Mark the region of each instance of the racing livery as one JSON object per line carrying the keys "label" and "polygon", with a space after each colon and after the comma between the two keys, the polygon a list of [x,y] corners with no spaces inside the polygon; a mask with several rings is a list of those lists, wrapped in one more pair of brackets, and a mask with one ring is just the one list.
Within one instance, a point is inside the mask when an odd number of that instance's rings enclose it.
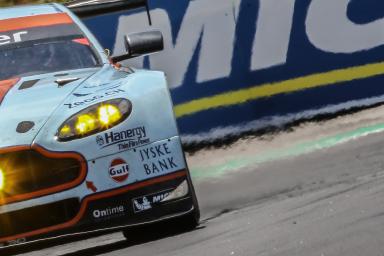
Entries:
{"label": "racing livery", "polygon": [[64,6],[56,4],[0,9],[0,181],[0,248],[27,242],[67,235],[106,229],[110,230],[121,229],[171,218],[182,218],[189,227],[197,226],[199,218],[199,208],[182,148],[165,77],[162,72],[130,69],[119,65],[118,61],[159,50],[162,46],[162,38],[154,31],[126,37],[127,55],[111,57],[104,51],[94,37],[75,15]]}

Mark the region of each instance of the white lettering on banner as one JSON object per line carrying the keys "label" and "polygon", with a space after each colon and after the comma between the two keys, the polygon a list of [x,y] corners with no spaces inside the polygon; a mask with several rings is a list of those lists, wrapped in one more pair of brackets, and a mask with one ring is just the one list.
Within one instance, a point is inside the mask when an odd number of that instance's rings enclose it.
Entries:
{"label": "white lettering on banner", "polygon": [[352,53],[371,49],[384,44],[384,35],[383,31],[384,25],[384,19],[380,19],[363,25],[353,23],[347,16],[347,12],[348,6],[351,0],[313,0],[308,10],[306,22],[306,29],[308,37],[312,44],[319,49],[327,52],[338,53]]}
{"label": "white lettering on banner", "polygon": [[[233,2],[229,1],[216,0],[214,12],[211,9],[209,14],[202,13],[206,5],[205,1],[196,1],[191,3],[190,8],[194,8],[194,12],[198,12],[201,16],[199,25],[203,31],[200,54],[199,57],[197,77],[197,82],[203,82],[223,77],[229,76],[231,72],[231,65],[234,48],[236,25],[239,10],[234,3],[237,2],[237,6],[239,6],[239,0]],[[190,20],[196,15],[192,13]],[[181,41],[179,45],[183,45]],[[187,20],[186,22],[192,22]]]}
{"label": "white lettering on banner", "polygon": [[[240,0],[231,1],[213,0],[208,1],[191,1],[184,17],[177,37],[173,44],[171,29],[171,24],[168,15],[164,10],[158,9],[151,11],[154,27],[163,31],[165,42],[165,50],[161,53],[150,56],[150,63],[152,68],[159,67],[168,74],[169,83],[172,88],[180,86],[183,82],[192,58],[196,50],[201,36],[201,49],[198,62],[197,81],[201,82],[229,76],[231,69],[231,64],[233,53],[233,46],[235,38],[235,32]],[[114,54],[118,54],[124,52],[123,36],[128,33],[147,29],[146,28],[147,21],[144,15],[139,13],[120,17],[117,32],[116,42],[114,50]],[[143,62],[143,58],[139,58],[128,63],[137,67],[142,67]]]}
{"label": "white lettering on banner", "polygon": [[[190,1],[176,38],[172,38],[172,31],[171,18],[165,10],[161,9],[151,10],[154,26],[150,29],[159,29],[163,32],[165,41],[165,50],[161,53],[149,56],[151,68],[163,70],[168,76],[170,87],[175,88],[182,85],[194,54],[198,54],[197,73],[196,82],[203,82],[230,76],[233,55],[234,51],[235,33],[239,17],[239,11],[242,0],[200,0],[198,1]],[[351,0],[312,0],[309,6],[305,23],[306,33],[311,43],[319,50],[332,53],[353,53],[371,49],[384,44],[384,19],[379,19],[370,23],[361,25],[353,23],[347,16],[347,8]],[[252,31],[255,35],[252,49],[236,49],[241,51],[252,50],[249,54],[251,63],[250,70],[255,71],[287,63],[287,59],[295,9],[296,0],[258,0],[259,8],[256,23],[256,31]],[[143,12],[119,17],[114,55],[125,51],[123,40],[124,34],[148,30],[147,15]],[[138,68],[143,66],[143,58],[135,58],[127,63]],[[200,52],[196,52],[200,41],[201,45]],[[296,24],[300,26],[305,24]]]}
{"label": "white lettering on banner", "polygon": [[251,65],[251,70],[258,70],[267,68],[278,65],[285,64],[287,60],[287,56],[292,26],[294,10],[295,0],[260,0],[260,6],[258,18],[256,22],[257,24],[257,28],[253,47]]}

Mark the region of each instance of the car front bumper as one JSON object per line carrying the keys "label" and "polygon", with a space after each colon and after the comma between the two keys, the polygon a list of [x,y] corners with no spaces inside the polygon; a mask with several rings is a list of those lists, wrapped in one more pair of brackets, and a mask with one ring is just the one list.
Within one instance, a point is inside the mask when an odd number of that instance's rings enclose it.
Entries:
{"label": "car front bumper", "polygon": [[[150,148],[167,143],[176,168],[153,174],[145,174],[145,167],[140,170],[139,165],[140,159],[134,160],[138,158],[139,148],[109,156],[102,159],[92,160],[87,163],[88,168],[86,178],[79,186],[42,197],[19,202],[13,204],[0,206],[0,248],[55,237],[102,230],[115,229],[145,224],[186,214],[192,211],[196,205],[196,200],[188,169],[186,165],[178,138],[155,142],[140,149]],[[108,167],[115,158],[124,158],[134,168],[130,168],[132,173],[125,183],[118,183],[111,179],[108,174]]]}

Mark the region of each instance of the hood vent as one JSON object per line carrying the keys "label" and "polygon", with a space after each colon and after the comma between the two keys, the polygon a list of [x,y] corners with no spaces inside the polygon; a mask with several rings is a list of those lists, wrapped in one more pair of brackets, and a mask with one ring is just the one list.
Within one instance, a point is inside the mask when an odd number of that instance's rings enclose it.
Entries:
{"label": "hood vent", "polygon": [[36,80],[31,80],[23,82],[19,88],[19,90],[27,89],[32,87],[40,80],[38,79]]}
{"label": "hood vent", "polygon": [[35,126],[34,122],[28,121],[22,121],[24,122],[20,122],[17,127],[16,130],[19,133],[25,133],[27,132]]}

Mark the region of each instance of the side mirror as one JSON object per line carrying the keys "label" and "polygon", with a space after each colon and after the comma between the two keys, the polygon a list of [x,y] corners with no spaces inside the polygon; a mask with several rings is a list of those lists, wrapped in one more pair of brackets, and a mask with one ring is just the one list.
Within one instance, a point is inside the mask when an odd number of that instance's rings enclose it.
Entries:
{"label": "side mirror", "polygon": [[147,32],[143,32],[130,34],[124,37],[127,54],[111,57],[112,62],[114,63],[144,55],[161,51],[164,49],[163,34],[159,31],[149,31]]}

